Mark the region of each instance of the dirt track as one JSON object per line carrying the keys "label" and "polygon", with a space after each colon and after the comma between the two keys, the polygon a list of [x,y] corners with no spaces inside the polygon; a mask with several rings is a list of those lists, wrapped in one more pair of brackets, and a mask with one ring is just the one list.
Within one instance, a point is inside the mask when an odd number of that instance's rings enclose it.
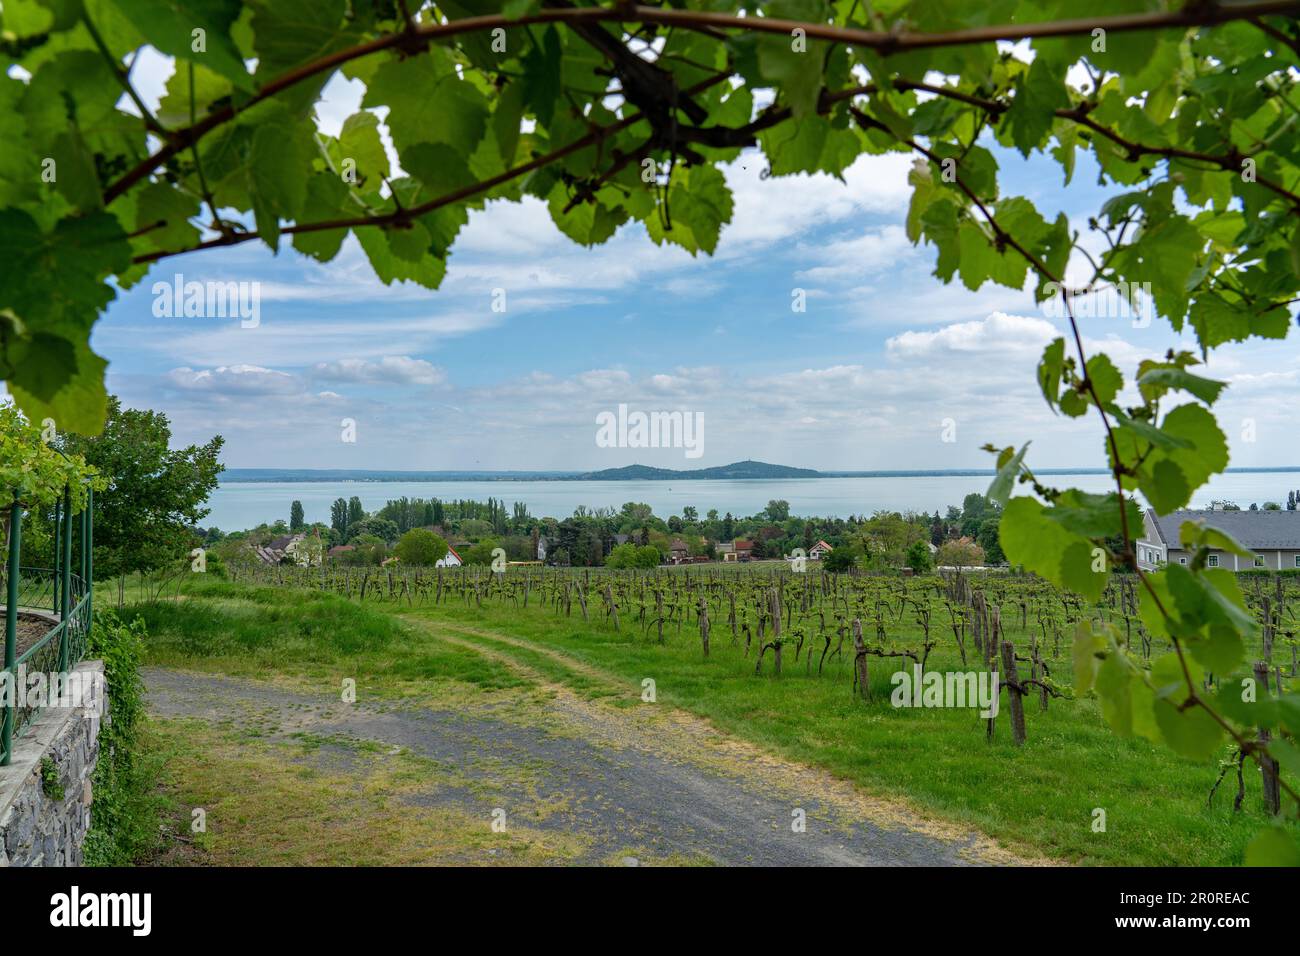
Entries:
{"label": "dirt track", "polygon": [[[344,704],[336,693],[312,693],[228,677],[152,668],[145,671],[151,712],[165,718],[195,718],[229,727],[262,727],[268,740],[288,743],[308,735],[333,742],[314,757],[343,773],[365,774],[365,762],[346,759],[347,741],[401,749],[428,762],[429,790],[407,796],[414,813],[446,808],[488,820],[497,808],[541,831],[556,828],[581,840],[580,863],[708,863],[724,865],[957,865],[1023,862],[977,834],[922,819],[901,805],[873,798],[822,772],[772,756],[689,715],[658,705],[623,706],[581,698],[559,685],[544,683],[523,708],[502,705],[499,700],[459,700],[449,709],[378,700]],[[459,628],[438,636],[529,670],[509,657],[509,638]],[[801,816],[806,822],[802,833],[794,825]]]}

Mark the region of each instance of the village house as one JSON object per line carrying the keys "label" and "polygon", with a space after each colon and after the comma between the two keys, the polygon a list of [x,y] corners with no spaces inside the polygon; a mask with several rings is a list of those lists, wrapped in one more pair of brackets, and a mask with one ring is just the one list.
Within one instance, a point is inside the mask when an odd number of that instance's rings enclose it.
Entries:
{"label": "village house", "polygon": [[672,563],[677,564],[683,563],[687,560],[689,553],[688,545],[682,539],[678,538],[670,542],[669,549],[670,553],[669,558]]}
{"label": "village house", "polygon": [[832,550],[832,546],[823,540],[819,540],[809,549],[807,557],[813,560],[820,560]]}
{"label": "village house", "polygon": [[1235,571],[1255,568],[1277,570],[1300,568],[1300,511],[1270,511],[1182,510],[1161,516],[1149,508],[1144,516],[1143,532],[1136,542],[1137,564],[1143,570],[1154,570],[1167,563],[1189,564],[1190,555],[1181,545],[1179,530],[1185,521],[1203,521],[1229,535],[1240,544],[1255,553],[1252,560],[1218,549],[1211,549],[1206,562],[1208,567],[1220,567]]}
{"label": "village house", "polygon": [[753,542],[742,539],[736,539],[735,542],[717,545],[716,552],[724,562],[739,561],[751,561],[753,546]]}
{"label": "village house", "polygon": [[295,564],[307,564],[310,560],[310,553],[301,547],[306,538],[305,533],[297,533],[292,535],[281,536],[273,539],[264,546],[253,546],[252,550],[256,557],[265,564],[276,565],[283,563],[283,559],[288,558]]}
{"label": "village house", "polygon": [[447,554],[435,562],[435,567],[456,567],[461,566],[463,562],[460,556],[455,549],[449,545]]}

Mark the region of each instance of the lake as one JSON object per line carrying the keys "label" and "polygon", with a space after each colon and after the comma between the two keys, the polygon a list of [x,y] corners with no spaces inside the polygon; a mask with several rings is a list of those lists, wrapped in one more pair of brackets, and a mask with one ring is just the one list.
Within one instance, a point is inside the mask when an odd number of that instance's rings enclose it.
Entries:
{"label": "lake", "polygon": [[[307,522],[330,520],[330,505],[336,498],[358,496],[367,512],[381,508],[388,500],[402,497],[485,500],[490,496],[510,503],[524,502],[533,516],[562,518],[570,516],[578,506],[618,508],[628,501],[649,503],[659,517],[680,513],[685,506],[694,506],[702,518],[711,509],[741,517],[759,513],[771,499],[785,499],[796,516],[830,516],[869,515],[878,510],[944,512],[949,505],[959,506],[967,493],[987,491],[991,477],[920,474],[911,476],[829,477],[801,479],[648,481],[426,481],[233,482],[221,484],[208,501],[212,512],[202,525],[232,531],[288,518],[292,500],[302,501]],[[1193,498],[1193,507],[1206,507],[1212,499],[1227,499],[1247,508],[1251,502],[1276,501],[1284,505],[1288,489],[1300,489],[1300,471],[1236,471],[1217,476]],[[1039,476],[1045,484],[1100,492],[1114,488],[1109,475],[1086,473]]]}

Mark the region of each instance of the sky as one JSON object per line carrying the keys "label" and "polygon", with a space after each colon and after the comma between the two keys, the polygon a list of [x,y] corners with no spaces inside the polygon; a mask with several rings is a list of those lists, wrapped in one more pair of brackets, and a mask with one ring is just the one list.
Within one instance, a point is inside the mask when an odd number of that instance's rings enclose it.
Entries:
{"label": "sky", "polygon": [[[764,159],[755,151],[724,168],[736,208],[712,257],[654,245],[640,224],[625,225],[609,243],[587,250],[560,234],[541,201],[495,202],[472,214],[451,251],[444,285],[439,290],[377,281],[354,238],[331,264],[318,264],[283,245],[276,255],[260,242],[165,260],[112,304],[93,332],[93,349],[109,360],[108,385],[127,405],[164,411],[180,444],[224,436],[226,467],[434,470],[591,470],[640,463],[670,468],[706,467],[747,459],[828,470],[987,468],[993,461],[980,446],[1033,443],[1027,462],[1037,468],[1105,466],[1098,419],[1069,420],[1052,414],[1037,391],[1034,368],[1047,343],[1066,326],[1024,292],[987,284],[976,292],[932,278],[935,249],[910,244],[902,227],[910,197],[908,156],[860,157],[840,181],[827,175],[763,178]],[[1221,347],[1201,372],[1231,383],[1217,409],[1237,467],[1300,466],[1293,435],[1300,402],[1300,346],[1295,333],[1286,341]],[[1094,252],[1099,242],[1086,225],[1109,193],[1097,185],[1097,168],[1083,156],[1069,188],[1054,163],[997,149],[1002,193],[1029,197],[1049,220],[1063,210]],[[152,286],[183,281],[259,282],[261,315],[255,328],[235,318],[155,317]],[[704,423],[698,457],[677,448],[602,447],[596,417],[622,405],[632,412],[683,412]],[[1082,319],[1086,347],[1107,352],[1130,380],[1139,360],[1194,345],[1158,317],[1143,329],[1126,317]],[[330,133],[359,108],[362,86],[337,76],[325,89],[320,124]],[[171,67],[167,59],[145,56],[133,74],[148,106],[154,106]],[[1080,256],[1067,271],[1069,280],[1085,280],[1087,263]],[[805,291],[806,312],[791,309],[796,289]]]}

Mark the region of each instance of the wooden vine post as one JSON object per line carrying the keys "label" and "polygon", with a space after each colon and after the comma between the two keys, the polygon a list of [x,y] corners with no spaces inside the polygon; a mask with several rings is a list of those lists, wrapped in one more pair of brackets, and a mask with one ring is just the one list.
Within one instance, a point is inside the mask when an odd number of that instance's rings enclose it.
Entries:
{"label": "wooden vine post", "polygon": [[[1258,755],[1263,785],[1263,796],[1266,809],[1272,815],[1278,815],[1280,811],[1280,785],[1278,773],[1278,761],[1267,753],[1267,747],[1271,739],[1271,733],[1266,727],[1260,727],[1257,738],[1263,749]],[[1261,697],[1269,695],[1269,669],[1266,661],[1256,661],[1253,666],[1253,671],[1256,682],[1256,693]]]}
{"label": "wooden vine post", "polygon": [[860,619],[855,618],[852,623],[852,633],[855,652],[855,672],[854,677],[855,687],[864,699],[870,700],[869,677],[867,659],[867,651],[863,637]]}
{"label": "wooden vine post", "polygon": [[707,603],[705,597],[700,597],[698,605],[698,619],[702,645],[703,656],[707,658],[709,654],[710,621],[709,620]]}
{"label": "wooden vine post", "polygon": [[774,652],[774,673],[780,677],[782,664],[782,612],[780,592],[773,589],[771,601],[773,625],[773,639],[772,644]]}
{"label": "wooden vine post", "polygon": [[1007,640],[1000,643],[1003,671],[1003,682],[1007,690],[1008,706],[1014,741],[1016,745],[1023,745],[1026,739],[1026,731],[1022,696],[1023,690],[1020,686],[1017,669],[1014,645]]}

